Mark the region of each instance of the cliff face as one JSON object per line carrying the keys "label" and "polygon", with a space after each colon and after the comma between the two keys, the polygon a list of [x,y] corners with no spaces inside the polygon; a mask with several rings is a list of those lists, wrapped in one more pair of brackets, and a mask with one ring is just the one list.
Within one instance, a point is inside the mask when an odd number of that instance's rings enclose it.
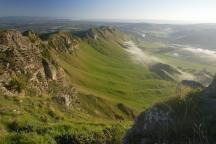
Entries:
{"label": "cliff face", "polygon": [[[45,92],[45,93],[49,93],[50,89],[59,89],[54,92],[52,92],[52,96],[57,98],[62,97],[65,104],[69,106],[70,100],[74,97],[76,92],[74,88],[66,81],[65,74],[64,70],[55,63],[49,53],[49,49],[55,49],[60,51],[60,52],[64,51],[73,52],[75,48],[78,49],[78,42],[73,41],[69,34],[59,35],[57,34],[50,40],[51,44],[48,43],[41,40],[37,35],[30,31],[26,32],[23,34],[15,30],[8,30],[0,32],[0,88],[1,92],[5,95],[14,96],[18,94],[22,94],[27,95],[31,92],[33,92],[35,96],[40,95]],[[70,89],[67,91],[61,91],[64,89]],[[60,102],[62,103],[62,99]],[[49,57],[46,56],[49,55]]]}

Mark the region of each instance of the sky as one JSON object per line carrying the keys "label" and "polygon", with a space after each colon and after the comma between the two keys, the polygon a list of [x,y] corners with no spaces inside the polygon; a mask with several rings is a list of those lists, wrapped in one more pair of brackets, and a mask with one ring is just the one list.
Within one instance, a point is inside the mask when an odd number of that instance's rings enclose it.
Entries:
{"label": "sky", "polygon": [[158,20],[181,21],[190,21],[208,23],[216,23],[216,0],[0,0],[0,17],[9,16],[34,16],[45,17],[66,18],[80,20],[130,20],[136,20],[140,21],[145,20]]}

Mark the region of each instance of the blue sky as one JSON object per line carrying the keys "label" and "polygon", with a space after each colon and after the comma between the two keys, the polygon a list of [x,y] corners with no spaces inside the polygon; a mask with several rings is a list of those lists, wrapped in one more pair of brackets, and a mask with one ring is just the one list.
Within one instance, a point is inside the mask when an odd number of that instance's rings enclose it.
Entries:
{"label": "blue sky", "polygon": [[33,16],[56,17],[62,18],[81,19],[104,19],[137,20],[169,20],[186,21],[209,22],[216,22],[216,0],[0,0],[0,16]]}

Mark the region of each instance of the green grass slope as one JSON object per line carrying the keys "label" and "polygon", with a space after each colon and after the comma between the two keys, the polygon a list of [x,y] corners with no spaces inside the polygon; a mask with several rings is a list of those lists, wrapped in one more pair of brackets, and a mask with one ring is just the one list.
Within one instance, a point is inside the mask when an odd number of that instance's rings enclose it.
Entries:
{"label": "green grass slope", "polygon": [[173,94],[173,84],[174,83],[158,79],[157,80],[157,76],[150,72],[146,66],[138,64],[134,64],[131,60],[129,56],[124,49],[117,43],[113,41],[96,40],[90,40],[86,41],[81,41],[80,46],[79,52],[75,55],[70,55],[62,54],[56,57],[57,60],[66,71],[68,73],[69,77],[72,82],[78,89],[81,95],[83,94],[88,95],[91,97],[99,97],[108,102],[112,104],[123,103],[132,108],[139,111],[144,107],[148,107],[153,102],[158,99],[164,98]]}
{"label": "green grass slope", "polygon": [[[175,83],[173,82],[160,79],[157,75],[149,71],[148,67],[144,65],[134,63],[122,45],[123,39],[117,31],[109,30],[103,29],[96,32],[99,38],[86,37],[78,38],[79,44],[79,49],[74,53],[61,52],[56,49],[49,48],[49,53],[58,65],[64,69],[68,81],[75,86],[78,92],[77,96],[79,101],[76,106],[68,108],[55,102],[47,93],[40,96],[27,96],[9,97],[0,96],[0,138],[2,143],[45,143],[54,143],[65,144],[73,142],[76,143],[103,143],[107,141],[111,143],[120,143],[120,140],[125,131],[129,126],[136,115],[157,101],[162,100],[174,95],[175,91]],[[61,38],[64,42],[64,37]],[[116,38],[116,33],[118,33]]]}

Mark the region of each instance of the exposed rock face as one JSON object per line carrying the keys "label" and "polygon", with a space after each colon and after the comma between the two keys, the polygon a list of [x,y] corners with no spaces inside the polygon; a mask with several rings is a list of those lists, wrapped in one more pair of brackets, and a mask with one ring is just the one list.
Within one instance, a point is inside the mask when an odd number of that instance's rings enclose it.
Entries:
{"label": "exposed rock face", "polygon": [[112,27],[104,26],[102,26],[98,28],[93,28],[89,29],[86,35],[87,38],[90,38],[95,40],[102,39],[106,39],[110,40],[119,41],[125,39],[124,35],[118,30],[116,28]]}
{"label": "exposed rock face", "polygon": [[58,102],[58,103],[62,105],[67,105],[65,106],[70,107],[73,102],[77,101],[76,93],[77,93],[76,89],[73,87],[65,87],[64,90],[59,91],[56,96],[55,96],[52,98]]}
{"label": "exposed rock face", "polygon": [[[146,144],[155,143],[148,137],[155,138],[153,137],[157,138],[159,134],[161,137],[166,137],[167,132],[172,124],[173,123],[173,119],[170,114],[171,110],[167,107],[163,109],[160,109],[162,108],[155,106],[157,107],[153,107],[140,114],[140,116],[136,119],[135,124],[132,128],[133,129],[128,130],[128,131],[122,141],[122,144],[132,144],[130,143],[137,144]],[[160,135],[162,134],[164,134],[164,135]]]}
{"label": "exposed rock face", "polygon": [[24,81],[29,82],[30,87],[37,87],[40,89],[44,89],[47,87],[47,83],[45,78],[44,77],[43,66],[41,62],[41,56],[40,49],[31,43],[29,39],[27,37],[23,37],[21,33],[17,31],[13,30],[8,30],[0,33],[0,63],[2,67],[2,71],[0,81],[0,83],[9,83],[7,82],[12,80],[10,79],[16,77],[23,77],[21,78],[23,79],[19,81]]}
{"label": "exposed rock face", "polygon": [[[168,110],[161,110],[160,108],[154,107],[146,111],[145,116],[143,117],[145,122],[143,126],[143,129],[146,130],[151,131],[155,131],[156,129],[156,131],[160,128],[164,129],[168,127],[168,126],[172,121],[171,117],[169,115],[170,111]],[[160,127],[157,127],[158,126]]]}
{"label": "exposed rock face", "polygon": [[16,46],[22,49],[28,49],[27,45],[28,47],[30,44],[27,38],[24,38],[21,33],[15,30],[4,30],[6,31],[2,31],[0,35],[0,44],[3,44],[9,46],[14,46],[12,47]]}
{"label": "exposed rock face", "polygon": [[49,64],[45,59],[42,59],[42,63],[44,68],[44,72],[46,77],[46,79],[53,79],[53,75]]}
{"label": "exposed rock face", "polygon": [[72,54],[74,53],[76,54],[78,50],[79,46],[78,40],[73,37],[70,33],[62,32],[58,32],[58,33],[53,35],[50,37],[48,42],[50,47],[54,48],[58,51]]}
{"label": "exposed rock face", "polygon": [[57,49],[60,51],[71,52],[78,48],[78,41],[69,36],[69,34],[65,33],[64,34],[60,33],[60,35],[55,34],[51,41],[51,46],[41,40],[38,36],[31,31],[24,32],[24,36],[19,32],[15,30],[8,30],[0,32],[0,91],[5,95],[15,96],[18,93],[23,93],[31,91],[35,91],[35,96],[40,95],[44,92],[48,92],[53,96],[57,98],[57,102],[67,106],[71,105],[72,101],[76,98],[76,89],[69,84],[66,79],[64,70],[55,62],[55,65],[50,62],[51,56],[47,58],[48,49],[47,52],[45,55],[44,52],[45,48],[52,48]]}

